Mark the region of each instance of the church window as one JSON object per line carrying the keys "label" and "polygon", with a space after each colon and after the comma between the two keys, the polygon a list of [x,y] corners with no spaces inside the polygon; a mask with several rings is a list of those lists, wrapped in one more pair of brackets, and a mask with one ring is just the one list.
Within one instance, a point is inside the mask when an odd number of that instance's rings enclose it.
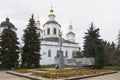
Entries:
{"label": "church window", "polygon": [[40,34],[40,32],[38,32],[38,36],[41,37]]}
{"label": "church window", "polygon": [[44,31],[44,36],[45,34],[45,29]]}
{"label": "church window", "polygon": [[57,52],[56,56],[58,59],[59,55],[58,53],[59,51],[58,49]]}
{"label": "church window", "polygon": [[58,52],[56,56],[58,59],[59,55]]}
{"label": "church window", "polygon": [[48,28],[47,31],[47,35],[50,35],[50,28]]}
{"label": "church window", "polygon": [[72,52],[72,56],[74,59],[75,53],[75,51]]}
{"label": "church window", "polygon": [[56,35],[56,28],[54,28],[54,35]]}
{"label": "church window", "polygon": [[44,51],[43,54],[46,54]]}
{"label": "church window", "polygon": [[65,56],[66,57],[68,57],[68,51],[66,49]]}
{"label": "church window", "polygon": [[58,34],[60,34],[60,30],[59,29]]}
{"label": "church window", "polygon": [[51,50],[48,50],[48,57],[51,57]]}

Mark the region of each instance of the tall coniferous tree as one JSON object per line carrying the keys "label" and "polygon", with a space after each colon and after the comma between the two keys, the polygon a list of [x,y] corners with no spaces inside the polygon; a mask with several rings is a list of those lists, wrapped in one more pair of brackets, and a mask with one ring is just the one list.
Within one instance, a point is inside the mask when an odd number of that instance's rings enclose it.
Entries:
{"label": "tall coniferous tree", "polygon": [[9,19],[7,17],[6,20],[7,28],[3,30],[1,37],[1,51],[0,49],[1,53],[0,55],[1,61],[1,67],[4,68],[14,68],[18,67],[19,62],[18,61],[19,55],[18,57],[19,51],[19,47],[18,46],[19,42],[17,41],[18,39],[15,32],[12,30],[11,31]]}
{"label": "tall coniferous tree", "polygon": [[22,57],[22,66],[25,67],[30,68],[35,67],[39,67],[40,55],[40,41],[38,33],[36,32],[37,28],[36,26],[35,28],[35,21],[33,17],[33,14],[29,21],[29,25],[28,26],[24,31],[23,39],[24,45],[22,49],[23,50]]}
{"label": "tall coniferous tree", "polygon": [[105,65],[110,66],[108,65],[113,65],[114,61],[113,58],[114,53],[115,55],[116,50],[115,43],[113,41],[112,43],[105,41],[103,41],[104,48],[105,56]]}
{"label": "tall coniferous tree", "polygon": [[103,40],[98,37],[100,37],[99,33],[99,29],[97,29],[99,28],[95,29],[93,23],[91,23],[91,27],[87,30],[87,33],[85,33],[84,42],[84,55],[87,57],[94,57],[95,59],[95,68],[102,68],[104,65],[104,51],[102,41]]}
{"label": "tall coniferous tree", "polygon": [[119,30],[118,39],[118,44],[117,45],[115,54],[113,56],[113,62],[112,60],[113,64],[113,65],[118,66],[120,66],[120,32]]}

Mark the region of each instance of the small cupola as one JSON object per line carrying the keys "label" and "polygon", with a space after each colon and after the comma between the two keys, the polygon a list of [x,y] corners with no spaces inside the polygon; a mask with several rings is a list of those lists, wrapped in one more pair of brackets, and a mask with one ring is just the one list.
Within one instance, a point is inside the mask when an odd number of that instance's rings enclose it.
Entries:
{"label": "small cupola", "polygon": [[73,30],[73,26],[71,22],[72,21],[70,21],[68,29],[69,29],[69,31],[66,35],[67,40],[72,41],[70,42],[75,42],[75,33],[71,30]]}
{"label": "small cupola", "polygon": [[56,15],[55,17],[54,12],[54,10],[52,6],[51,7],[49,16],[48,14],[49,20],[55,20]]}

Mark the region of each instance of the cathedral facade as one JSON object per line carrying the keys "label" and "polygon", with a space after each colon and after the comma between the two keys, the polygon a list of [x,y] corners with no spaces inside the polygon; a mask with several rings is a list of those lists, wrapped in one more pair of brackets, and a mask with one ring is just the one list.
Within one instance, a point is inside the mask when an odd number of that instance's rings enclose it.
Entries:
{"label": "cathedral facade", "polygon": [[[49,19],[48,20],[42,27],[43,27],[43,31],[40,27],[40,21],[38,18],[36,22],[36,26],[38,29],[38,33],[40,33],[41,46],[40,55],[41,53],[41,58],[40,63],[41,65],[52,64],[56,64],[57,62],[57,57],[58,57],[57,53],[59,50],[60,49],[59,44],[59,35],[62,27],[55,19],[56,16],[55,16],[53,8],[51,6],[50,13],[48,16]],[[73,58],[73,57],[75,53],[75,52],[79,50],[79,44],[75,42],[75,33],[71,30],[73,30],[73,27],[71,23],[69,25],[69,31],[66,35],[66,39],[62,38],[62,49],[64,57],[64,59],[69,59]]]}

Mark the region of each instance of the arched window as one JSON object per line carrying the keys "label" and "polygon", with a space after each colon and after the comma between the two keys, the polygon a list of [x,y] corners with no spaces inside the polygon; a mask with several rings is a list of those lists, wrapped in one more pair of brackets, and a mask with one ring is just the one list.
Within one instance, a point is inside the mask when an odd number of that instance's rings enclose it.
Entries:
{"label": "arched window", "polygon": [[45,34],[45,29],[44,31],[44,36]]}
{"label": "arched window", "polygon": [[48,28],[47,31],[47,35],[50,35],[50,28]]}
{"label": "arched window", "polygon": [[59,50],[57,50],[56,58],[57,57],[58,59],[59,56],[59,52],[58,54]]}
{"label": "arched window", "polygon": [[56,35],[56,29],[55,27],[53,31],[54,35]]}
{"label": "arched window", "polygon": [[48,57],[51,57],[51,50],[48,50]]}
{"label": "arched window", "polygon": [[38,32],[38,36],[41,37],[40,32]]}
{"label": "arched window", "polygon": [[58,34],[60,34],[60,30],[59,29]]}
{"label": "arched window", "polygon": [[68,51],[66,49],[65,56],[66,57],[68,57]]}
{"label": "arched window", "polygon": [[72,56],[74,59],[75,53],[75,51],[72,51]]}

